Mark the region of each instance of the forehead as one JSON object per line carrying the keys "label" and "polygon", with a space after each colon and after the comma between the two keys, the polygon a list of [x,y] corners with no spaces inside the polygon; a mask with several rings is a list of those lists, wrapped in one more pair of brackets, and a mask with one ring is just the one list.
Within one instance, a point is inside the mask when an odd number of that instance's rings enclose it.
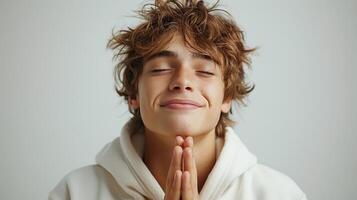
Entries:
{"label": "forehead", "polygon": [[156,58],[161,58],[159,57],[166,58],[189,59],[200,59],[218,64],[209,54],[205,53],[199,52],[191,47],[191,48],[186,44],[182,35],[178,33],[175,33],[170,36],[171,39],[161,48],[158,48],[152,53],[144,58],[144,63],[145,63]]}
{"label": "forehead", "polygon": [[180,34],[176,32],[174,33],[173,33],[170,40],[169,41],[163,48],[164,49],[171,50],[169,49],[181,48],[188,49],[186,45],[183,37],[182,34]]}

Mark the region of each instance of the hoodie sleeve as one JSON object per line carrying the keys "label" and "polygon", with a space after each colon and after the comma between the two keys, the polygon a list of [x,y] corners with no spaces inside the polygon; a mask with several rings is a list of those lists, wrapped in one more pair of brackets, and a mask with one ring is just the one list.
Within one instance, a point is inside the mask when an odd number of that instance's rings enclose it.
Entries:
{"label": "hoodie sleeve", "polygon": [[69,200],[71,199],[70,194],[68,187],[67,181],[64,177],[56,186],[52,191],[50,191],[48,198],[48,200]]}
{"label": "hoodie sleeve", "polygon": [[303,193],[301,198],[298,200],[307,200],[306,194],[304,193]]}

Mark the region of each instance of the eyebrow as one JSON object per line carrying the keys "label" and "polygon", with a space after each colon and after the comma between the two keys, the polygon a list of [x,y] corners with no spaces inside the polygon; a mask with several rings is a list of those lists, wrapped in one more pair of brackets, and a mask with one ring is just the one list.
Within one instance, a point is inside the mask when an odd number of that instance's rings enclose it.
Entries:
{"label": "eyebrow", "polygon": [[[155,53],[147,58],[146,60],[145,58],[145,62],[147,62],[153,59],[161,57],[172,57],[177,58],[178,56],[179,55],[175,52],[167,50],[162,50],[164,51],[160,51],[156,53]],[[209,61],[213,61],[213,59],[208,55],[206,55],[194,52],[195,53],[191,53],[192,58],[199,58],[204,59]]]}
{"label": "eyebrow", "polygon": [[176,57],[174,58],[178,57],[177,53],[176,53],[172,51],[164,50],[153,54],[147,58],[146,57],[145,62],[147,62],[153,59],[161,57]]}

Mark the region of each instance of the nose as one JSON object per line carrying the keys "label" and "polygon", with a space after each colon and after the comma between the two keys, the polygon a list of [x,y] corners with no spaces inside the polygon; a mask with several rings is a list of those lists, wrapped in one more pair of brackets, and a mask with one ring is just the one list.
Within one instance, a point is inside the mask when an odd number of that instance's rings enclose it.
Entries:
{"label": "nose", "polygon": [[188,69],[184,67],[177,67],[175,70],[175,72],[171,80],[169,88],[174,91],[192,91],[193,89],[193,77],[192,77],[190,69]]}

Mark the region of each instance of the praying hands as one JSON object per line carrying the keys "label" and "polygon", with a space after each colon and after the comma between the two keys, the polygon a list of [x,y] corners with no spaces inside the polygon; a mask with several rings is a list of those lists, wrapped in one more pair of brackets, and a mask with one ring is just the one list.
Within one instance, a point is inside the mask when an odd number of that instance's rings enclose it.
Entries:
{"label": "praying hands", "polygon": [[171,160],[166,182],[165,193],[165,200],[197,200],[199,199],[197,183],[197,171],[194,157],[193,152],[193,138],[189,136],[184,139],[180,136],[176,136],[176,144],[173,151],[173,155]]}

